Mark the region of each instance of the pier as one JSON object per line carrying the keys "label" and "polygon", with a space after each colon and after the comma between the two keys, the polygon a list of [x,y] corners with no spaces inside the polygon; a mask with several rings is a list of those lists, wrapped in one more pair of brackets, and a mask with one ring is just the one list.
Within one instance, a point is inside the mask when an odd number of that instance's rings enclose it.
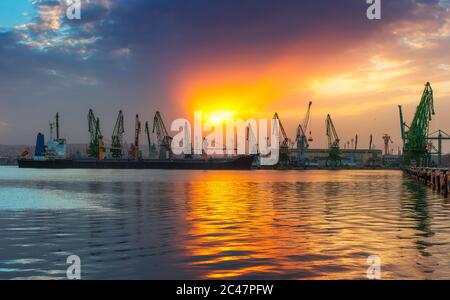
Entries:
{"label": "pier", "polygon": [[409,167],[405,169],[405,172],[414,177],[419,181],[428,186],[434,190],[442,194],[443,196],[448,197],[449,189],[449,181],[448,179],[450,174],[448,169],[437,168],[417,167]]}

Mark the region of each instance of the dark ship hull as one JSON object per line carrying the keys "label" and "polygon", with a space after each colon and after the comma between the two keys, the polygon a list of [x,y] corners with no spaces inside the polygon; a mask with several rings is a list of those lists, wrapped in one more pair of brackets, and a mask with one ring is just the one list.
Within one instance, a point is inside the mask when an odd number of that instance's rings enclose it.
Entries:
{"label": "dark ship hull", "polygon": [[195,170],[247,170],[251,169],[254,157],[249,155],[226,159],[211,159],[207,160],[195,159],[184,159],[162,160],[154,159],[133,161],[135,160],[108,160],[72,159],[48,160],[18,159],[19,168],[55,169],[162,169]]}

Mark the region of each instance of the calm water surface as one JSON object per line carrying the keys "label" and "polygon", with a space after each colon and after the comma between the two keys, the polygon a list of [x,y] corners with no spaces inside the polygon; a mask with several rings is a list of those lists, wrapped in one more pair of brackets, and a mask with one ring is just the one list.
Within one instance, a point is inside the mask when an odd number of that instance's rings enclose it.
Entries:
{"label": "calm water surface", "polygon": [[66,278],[66,258],[73,253],[81,258],[82,279],[203,279],[226,278],[253,279],[365,279],[368,255],[379,255],[382,261],[382,279],[450,279],[450,202],[397,171],[168,171],[146,170],[133,171],[119,170],[28,170],[0,166],[0,279]]}

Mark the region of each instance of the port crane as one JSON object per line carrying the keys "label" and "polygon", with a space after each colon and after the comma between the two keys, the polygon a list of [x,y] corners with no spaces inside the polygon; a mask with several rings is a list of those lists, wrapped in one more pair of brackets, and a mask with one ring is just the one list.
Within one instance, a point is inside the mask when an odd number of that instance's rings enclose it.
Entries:
{"label": "port crane", "polygon": [[112,136],[110,152],[113,158],[122,158],[123,154],[123,138],[125,130],[124,129],[124,117],[122,111],[123,110],[120,110],[116,121]]}
{"label": "port crane", "polygon": [[326,163],[327,167],[331,162],[332,166],[337,166],[341,165],[341,152],[339,142],[340,144],[340,140],[337,133],[330,115],[328,113],[326,120],[326,134],[328,138],[328,143],[329,155],[327,159]]}
{"label": "port crane", "polygon": [[104,147],[103,136],[100,129],[100,122],[99,118],[96,118],[94,114],[92,109],[90,109],[88,115],[88,121],[90,137],[90,142],[88,150],[88,156],[96,158],[100,160],[103,160],[103,156],[105,149]]}
{"label": "port crane", "polygon": [[154,145],[151,141],[151,138],[149,126],[149,122],[147,121],[145,124],[145,131],[147,138],[149,150],[149,158],[151,158],[151,159],[156,157],[156,150],[155,143]]}
{"label": "port crane", "polygon": [[289,153],[289,149],[290,141],[287,135],[280,119],[278,113],[275,113],[273,117],[274,120],[278,120],[280,129],[282,134],[282,138],[283,138],[280,144],[280,163],[283,164],[288,165],[290,162]]}
{"label": "port crane", "polygon": [[154,117],[153,127],[152,132],[154,133],[156,132],[157,139],[159,147],[159,155],[160,159],[167,159],[172,157],[171,144],[173,139],[169,134],[164,124],[163,120],[159,111],[157,111]]}
{"label": "port crane", "polygon": [[303,123],[298,125],[296,139],[297,144],[298,156],[298,162],[300,163],[303,157],[305,149],[309,149],[309,142],[313,141],[312,137],[311,132],[309,138],[306,137],[306,133],[308,128],[310,117],[310,113],[312,104],[311,100],[308,105],[308,107]]}
{"label": "port crane", "polygon": [[135,124],[135,138],[133,148],[133,156],[134,160],[139,160],[139,136],[141,132],[141,123],[139,119],[139,115],[137,114],[136,113]]}
{"label": "port crane", "polygon": [[433,115],[435,115],[433,94],[433,91],[429,82],[427,82],[419,104],[417,107],[413,120],[410,126],[405,123],[403,119],[402,106],[399,106],[401,133],[403,144],[404,162],[408,165],[412,164],[418,166],[429,166],[431,159],[430,151],[428,151],[429,125]]}

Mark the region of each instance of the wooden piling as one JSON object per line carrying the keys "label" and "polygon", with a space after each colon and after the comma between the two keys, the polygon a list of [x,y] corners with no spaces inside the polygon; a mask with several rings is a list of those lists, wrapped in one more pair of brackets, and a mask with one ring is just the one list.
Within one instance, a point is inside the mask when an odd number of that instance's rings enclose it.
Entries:
{"label": "wooden piling", "polygon": [[404,169],[406,173],[415,178],[420,182],[424,183],[425,185],[442,194],[443,196],[448,197],[449,191],[449,177],[450,175],[447,169],[428,168],[416,167],[411,167]]}

